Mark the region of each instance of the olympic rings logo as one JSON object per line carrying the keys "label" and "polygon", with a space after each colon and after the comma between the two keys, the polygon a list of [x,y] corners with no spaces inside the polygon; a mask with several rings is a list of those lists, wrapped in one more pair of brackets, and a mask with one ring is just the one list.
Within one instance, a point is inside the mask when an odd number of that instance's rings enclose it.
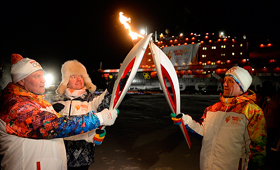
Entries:
{"label": "olympic rings logo", "polygon": [[32,62],[32,66],[36,68],[41,68],[41,66],[38,62],[34,62],[33,64]]}

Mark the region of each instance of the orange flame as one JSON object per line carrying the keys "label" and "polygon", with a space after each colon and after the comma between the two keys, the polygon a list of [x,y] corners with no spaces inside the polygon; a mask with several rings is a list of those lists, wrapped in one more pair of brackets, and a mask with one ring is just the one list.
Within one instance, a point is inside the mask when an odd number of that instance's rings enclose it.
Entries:
{"label": "orange flame", "polygon": [[129,35],[131,36],[132,40],[134,40],[138,39],[138,37],[144,38],[142,35],[138,34],[135,32],[131,31],[131,28],[129,24],[128,25],[128,21],[130,24],[131,20],[131,19],[124,16],[122,11],[121,13],[120,11],[119,16],[119,18],[120,22],[124,25],[125,29],[128,29],[129,31]]}

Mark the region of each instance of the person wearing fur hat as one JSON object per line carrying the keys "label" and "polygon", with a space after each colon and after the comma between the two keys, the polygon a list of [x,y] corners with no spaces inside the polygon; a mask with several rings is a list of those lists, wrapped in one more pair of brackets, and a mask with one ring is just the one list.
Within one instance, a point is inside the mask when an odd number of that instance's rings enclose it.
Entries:
{"label": "person wearing fur hat", "polygon": [[[53,105],[56,111],[63,115],[73,116],[74,115],[83,115],[92,110],[98,112],[106,108],[109,108],[109,104],[111,95],[108,91],[112,91],[111,88],[106,89],[102,94],[97,96],[93,93],[96,89],[91,80],[84,65],[76,60],[69,60],[64,63],[61,68],[62,80],[56,91],[58,95],[54,100]],[[97,131],[94,130],[86,133],[75,136],[64,138],[67,156],[67,165],[69,170],[78,169],[88,169],[90,165],[94,162],[94,158],[95,144],[100,145],[104,139],[106,131],[98,129]]]}
{"label": "person wearing fur hat", "polygon": [[113,125],[117,116],[117,110],[111,110],[105,109],[100,112],[88,111],[88,113],[81,116],[62,116],[55,111],[51,104],[44,99],[45,85],[45,80],[43,76],[44,72],[40,64],[34,60],[29,58],[24,58],[18,54],[12,54],[11,58],[12,64],[11,69],[12,81],[4,89],[1,94],[0,99],[0,154],[2,158],[1,165],[1,170],[36,170],[40,169],[45,170],[67,170],[67,161],[63,138],[88,132],[97,128],[102,125],[108,126]]}
{"label": "person wearing fur hat", "polygon": [[223,92],[219,102],[206,108],[199,122],[194,121],[191,116],[182,113],[176,116],[174,114],[170,114],[175,124],[179,124],[182,120],[189,132],[197,136],[203,137],[202,142],[202,146],[200,156],[200,169],[203,170],[245,170],[250,169],[254,170],[263,168],[266,154],[266,139],[267,135],[265,118],[261,108],[255,104],[256,100],[256,95],[253,91],[248,89],[252,82],[252,78],[248,71],[238,66],[236,66],[231,68],[226,72],[223,85]]}

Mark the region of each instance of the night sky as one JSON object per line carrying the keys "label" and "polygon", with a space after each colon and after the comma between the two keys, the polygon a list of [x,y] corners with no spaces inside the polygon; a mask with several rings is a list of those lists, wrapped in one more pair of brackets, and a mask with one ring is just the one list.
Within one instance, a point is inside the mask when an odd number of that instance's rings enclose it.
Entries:
{"label": "night sky", "polygon": [[226,35],[237,36],[245,34],[252,34],[267,37],[279,37],[279,20],[278,5],[273,1],[226,1],[176,0],[162,1],[146,0],[134,1],[130,0],[110,1],[102,0],[102,2],[92,0],[1,0],[0,5],[0,26],[1,30],[0,39],[0,49],[1,61],[10,62],[10,57],[12,53],[18,53],[25,57],[31,58],[37,60],[47,72],[48,71],[60,74],[60,66],[66,61],[72,59],[76,59],[83,63],[87,68],[89,73],[99,68],[101,61],[104,69],[113,68],[119,68],[119,65],[133,46],[133,45],[128,33],[120,23],[118,18],[121,11],[128,17],[132,19],[131,27],[133,31],[140,32],[140,29],[147,27],[148,33],[153,33],[157,31],[158,35],[168,29],[171,35],[177,35],[181,32],[188,33],[193,32],[200,33],[224,31]]}

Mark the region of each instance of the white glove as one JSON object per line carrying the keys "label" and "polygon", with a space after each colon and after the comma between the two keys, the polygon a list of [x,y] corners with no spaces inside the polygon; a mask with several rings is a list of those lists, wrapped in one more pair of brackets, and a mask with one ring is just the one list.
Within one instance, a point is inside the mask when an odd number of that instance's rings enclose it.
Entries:
{"label": "white glove", "polygon": [[100,121],[100,125],[109,126],[113,125],[117,117],[117,112],[118,114],[117,110],[111,110],[105,109],[100,112],[95,114],[99,119]]}
{"label": "white glove", "polygon": [[190,123],[192,119],[192,117],[187,114],[182,113],[183,117],[182,115],[182,119],[185,125]]}

